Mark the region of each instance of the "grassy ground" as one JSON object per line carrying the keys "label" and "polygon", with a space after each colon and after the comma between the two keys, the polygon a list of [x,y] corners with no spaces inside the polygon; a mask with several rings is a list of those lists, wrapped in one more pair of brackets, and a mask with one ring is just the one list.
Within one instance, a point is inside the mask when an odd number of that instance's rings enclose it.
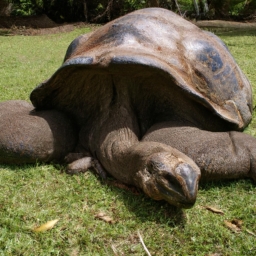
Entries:
{"label": "grassy ground", "polygon": [[[251,180],[246,180],[210,183],[200,186],[196,205],[190,210],[181,210],[174,208],[163,202],[156,202],[142,195],[135,195],[128,191],[106,185],[97,177],[90,172],[76,176],[69,176],[62,173],[62,166],[38,164],[21,166],[8,166],[0,165],[0,255],[146,255],[140,243],[137,230],[141,233],[145,243],[152,255],[256,255],[256,238],[248,233],[246,229],[256,233],[256,187]],[[37,84],[50,76],[61,64],[67,47],[73,38],[88,31],[84,29],[65,34],[30,37],[19,36],[11,37],[0,37],[0,101],[15,99],[23,99],[28,100],[29,93]],[[226,43],[239,64],[251,81],[256,95],[256,46],[256,32],[219,34]],[[53,229],[44,233],[37,233],[30,231],[33,227],[55,219],[60,219]],[[224,220],[239,219],[243,221],[241,233],[234,233],[225,227]],[[98,212],[103,212],[113,219],[114,223],[110,224],[94,217]],[[222,210],[225,214],[220,216],[207,210],[202,206],[211,206]],[[252,123],[245,132],[256,136],[256,117]]]}

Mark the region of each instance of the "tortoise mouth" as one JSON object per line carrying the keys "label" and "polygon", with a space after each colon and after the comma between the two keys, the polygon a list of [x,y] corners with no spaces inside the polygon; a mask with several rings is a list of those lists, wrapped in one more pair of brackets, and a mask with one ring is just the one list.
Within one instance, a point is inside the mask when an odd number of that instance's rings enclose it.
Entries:
{"label": "tortoise mouth", "polygon": [[175,175],[169,172],[165,172],[164,175],[159,175],[156,179],[156,186],[158,190],[160,195],[168,202],[173,205],[184,208],[191,208],[195,204],[196,200],[199,179],[201,175],[194,171],[190,165],[185,163],[181,163],[176,167],[175,171]]}
{"label": "tortoise mouth", "polygon": [[168,187],[164,185],[159,182],[158,181],[156,186],[159,192],[163,199],[172,205],[174,205],[178,207],[188,209],[193,207],[196,201],[196,197],[193,197],[195,198],[189,200],[183,195],[178,191],[171,186]]}

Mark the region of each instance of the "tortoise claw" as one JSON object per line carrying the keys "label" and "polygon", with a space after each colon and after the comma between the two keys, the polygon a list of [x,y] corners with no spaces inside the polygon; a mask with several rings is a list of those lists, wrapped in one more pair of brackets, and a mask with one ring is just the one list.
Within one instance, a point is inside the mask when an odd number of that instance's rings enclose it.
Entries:
{"label": "tortoise claw", "polygon": [[92,161],[92,166],[98,175],[105,180],[107,177],[107,173],[99,162],[98,160],[94,159]]}
{"label": "tortoise claw", "polygon": [[92,167],[98,175],[104,179],[108,178],[107,177],[107,174],[103,167],[101,165],[98,160],[94,159],[91,157],[86,156],[79,159],[78,160],[79,156],[84,156],[84,154],[82,153],[69,153],[65,158],[66,162],[74,160],[72,159],[78,159],[76,160],[74,161],[67,166],[66,173],[69,174],[73,175],[74,174],[83,173],[87,171],[88,169]]}

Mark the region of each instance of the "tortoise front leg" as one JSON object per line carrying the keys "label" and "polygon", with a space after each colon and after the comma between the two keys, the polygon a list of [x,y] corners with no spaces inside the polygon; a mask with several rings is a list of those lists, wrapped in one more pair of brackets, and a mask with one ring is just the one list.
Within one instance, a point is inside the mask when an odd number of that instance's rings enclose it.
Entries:
{"label": "tortoise front leg", "polygon": [[250,177],[256,181],[256,139],[244,133],[232,131],[228,132],[212,132],[201,130],[195,127],[192,127],[171,122],[169,122],[153,125],[144,137],[143,141],[161,142],[171,146],[179,150],[188,156],[192,158],[199,167],[202,175],[201,180],[209,180],[232,179]]}
{"label": "tortoise front leg", "polygon": [[[134,185],[140,188],[149,196],[154,199],[159,200],[163,199],[174,205],[187,208],[191,207],[195,202],[200,175],[200,171],[196,164],[191,159],[172,147],[156,142],[140,142],[138,139],[139,130],[134,116],[131,110],[124,106],[120,106],[110,112],[111,113],[99,127],[95,126],[89,140],[90,150],[94,157],[98,159],[103,166],[109,173],[122,182],[127,184]],[[83,129],[81,132],[80,139],[83,140]]]}

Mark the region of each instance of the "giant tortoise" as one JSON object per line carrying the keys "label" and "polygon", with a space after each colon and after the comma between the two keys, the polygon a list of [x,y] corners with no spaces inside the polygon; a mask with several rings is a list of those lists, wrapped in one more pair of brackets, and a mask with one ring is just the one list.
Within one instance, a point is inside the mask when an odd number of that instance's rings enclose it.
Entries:
{"label": "giant tortoise", "polygon": [[93,32],[76,38],[69,46],[62,66],[55,72],[51,78],[43,82],[32,91],[30,98],[33,105],[23,101],[8,101],[0,103],[0,163],[32,163],[38,161],[62,161],[66,158],[70,163],[67,168],[67,172],[73,173],[86,170],[89,166],[94,166],[103,174],[104,170],[121,182],[138,187],[154,200],[164,200],[179,207],[189,208],[195,203],[199,180],[204,181],[250,177],[256,180],[256,139],[240,132],[251,122],[252,110],[252,93],[250,83],[237,64],[224,43],[214,34],[204,31],[172,12],[161,8],[149,8],[136,11],[113,21]]}

